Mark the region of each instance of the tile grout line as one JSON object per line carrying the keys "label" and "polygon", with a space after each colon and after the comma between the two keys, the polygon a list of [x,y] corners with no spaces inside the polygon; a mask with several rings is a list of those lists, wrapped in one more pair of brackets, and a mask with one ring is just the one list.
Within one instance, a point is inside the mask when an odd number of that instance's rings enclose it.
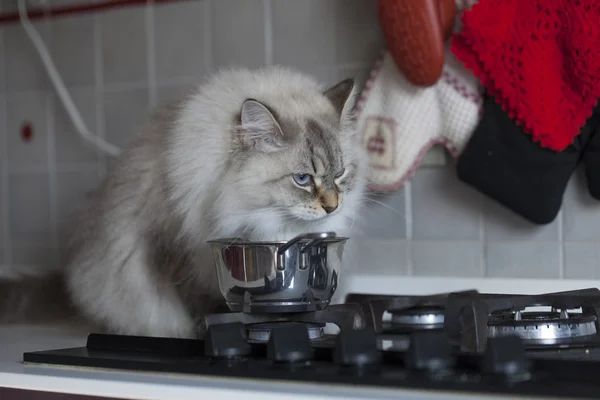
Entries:
{"label": "tile grout line", "polygon": [[152,109],[157,104],[157,87],[156,64],[155,32],[155,8],[153,0],[149,0],[146,6],[145,13],[146,35],[147,72],[149,104]]}
{"label": "tile grout line", "polygon": [[[47,240],[39,239],[17,239],[13,241],[12,240],[12,244],[16,247],[25,248],[48,248],[48,242]],[[46,267],[46,265],[38,265],[36,266],[42,267]],[[1,263],[0,261],[0,265],[2,265]]]}
{"label": "tile grout line", "polygon": [[[94,98],[96,119],[95,120],[95,134],[102,138],[105,138],[104,125],[104,111],[103,102],[104,96],[102,91],[103,87],[103,73],[102,38],[102,30],[101,15],[94,15],[94,63],[95,69],[94,78]],[[107,155],[99,149],[97,149],[98,162],[97,163],[98,173],[101,177],[106,173],[107,167]]]}
{"label": "tile grout line", "polygon": [[[41,164],[33,165],[29,164],[25,164],[16,168],[7,169],[10,175],[16,175],[14,176],[25,175],[44,174],[48,173],[47,164]],[[55,166],[56,170],[61,172],[66,171],[77,171],[77,169],[84,169],[89,170],[89,167],[93,165],[95,169],[99,163],[90,161],[91,162],[69,162],[61,163],[55,162]]]}
{"label": "tile grout line", "polygon": [[54,103],[52,98],[52,94],[47,94],[45,100],[47,139],[47,147],[49,194],[49,202],[50,222],[52,250],[54,262],[58,262],[59,256],[58,229],[58,204],[56,158],[56,148],[54,122]]}
{"label": "tile grout line", "polygon": [[486,231],[485,206],[483,198],[480,198],[480,203],[479,222],[479,227],[480,253],[480,260],[481,276],[486,278],[487,274],[487,238]]}
{"label": "tile grout line", "polygon": [[[10,234],[9,215],[9,204],[10,200],[8,178],[8,133],[7,108],[6,106],[7,100],[5,95],[0,101],[0,113],[4,117],[3,122],[0,127],[3,131],[0,135],[0,150],[2,153],[2,170],[0,176],[0,185],[2,188],[2,209],[0,209],[0,214],[4,222],[1,227],[4,234],[4,239],[2,245],[4,248],[4,256],[3,263],[9,265],[12,263],[12,246]],[[6,92],[6,66],[4,54],[6,53],[4,28],[0,32],[0,45],[2,49],[3,56],[1,61],[4,65],[2,70],[4,74],[2,78],[5,87],[1,89]],[[0,4],[0,9],[2,9],[2,4]]]}
{"label": "tile grout line", "polygon": [[[11,239],[9,235],[9,204],[10,198],[9,194],[8,169],[8,138],[6,96],[0,96],[0,114],[3,118],[0,124],[0,158],[3,160],[0,165],[0,187],[2,190],[2,206],[0,210],[0,216],[3,222],[0,228],[3,232],[3,241],[1,244],[4,249],[4,255],[0,262],[7,265],[11,264],[12,259],[11,248]],[[1,77],[5,86],[1,89],[6,92],[6,69],[4,59],[5,50],[5,37],[4,30],[0,29],[0,49],[2,52],[2,59],[0,60],[3,64],[2,72],[4,76]],[[2,6],[0,3],[0,10]]]}
{"label": "tile grout line", "polygon": [[[47,138],[46,143],[47,165],[48,193],[48,205],[50,229],[49,235],[52,258],[52,265],[58,261],[58,212],[56,156],[54,122],[54,111],[53,92],[46,91],[43,96],[43,102],[44,106]],[[47,31],[48,39],[46,44],[48,48],[52,48],[53,37],[52,26],[50,20],[46,19],[44,23]]]}
{"label": "tile grout line", "polygon": [[[148,87],[148,79],[136,82],[125,82],[109,83],[105,85],[100,85],[105,92],[116,92],[134,90],[144,89]],[[164,77],[159,84],[156,80],[156,88],[163,87],[186,85],[194,85],[198,83],[198,77],[192,76],[174,76],[172,77]],[[43,92],[43,90],[19,90],[17,91],[6,91],[3,93],[7,98],[11,98],[23,96],[32,96]],[[75,92],[80,91],[93,91],[97,89],[96,83],[91,85],[81,85],[71,86],[70,89]],[[353,69],[346,64],[341,63],[331,66],[337,69]],[[369,68],[369,65],[361,64],[354,67],[357,68]],[[94,44],[95,47],[100,47],[101,40],[94,39],[99,44]],[[272,50],[270,55],[265,55],[265,61],[272,56]],[[101,54],[98,58],[100,64],[102,59]],[[205,58],[212,58],[205,54]],[[94,68],[98,70],[98,64]],[[98,36],[100,29],[98,27]]]}
{"label": "tile grout line", "polygon": [[[338,41],[337,33],[340,31],[340,18],[339,13],[335,12],[335,6],[333,2],[330,2],[330,6],[333,11],[333,30],[331,39],[332,41],[332,48],[337,50],[334,50],[333,61],[334,59],[333,65],[327,65],[324,67],[327,75],[332,72],[335,77],[333,82],[324,82],[322,83],[332,84],[340,78],[342,68],[337,61],[338,61],[339,55],[337,51]],[[323,68],[323,66],[320,67]]]}
{"label": "tile grout line", "polygon": [[213,42],[212,19],[212,15],[213,9],[212,0],[204,0],[204,7],[203,19],[204,29],[204,62],[205,68],[207,73],[213,70],[214,65],[213,58]]}
{"label": "tile grout line", "polygon": [[404,187],[405,203],[405,214],[406,246],[406,251],[407,273],[410,276],[414,274],[414,257],[412,249],[413,237],[413,219],[412,194],[411,181],[407,181]]}
{"label": "tile grout line", "polygon": [[5,98],[0,100],[1,113],[3,113],[4,117],[3,123],[0,129],[2,129],[2,146],[3,152],[2,157],[4,161],[2,163],[3,165],[0,184],[2,187],[2,208],[0,212],[3,218],[3,222],[2,226],[4,237],[3,243],[4,251],[4,258],[3,263],[10,265],[12,262],[12,249],[9,225],[9,201],[10,203],[9,186],[8,159],[8,147],[7,110]]}
{"label": "tile grout line", "polygon": [[272,9],[272,0],[263,0],[264,35],[265,55],[265,65],[269,66],[273,64],[273,32]]}
{"label": "tile grout line", "polygon": [[564,234],[563,230],[564,226],[564,205],[560,211],[557,220],[557,234],[558,246],[559,268],[559,279],[565,279],[566,265],[565,267],[566,261],[565,257],[564,240]]}

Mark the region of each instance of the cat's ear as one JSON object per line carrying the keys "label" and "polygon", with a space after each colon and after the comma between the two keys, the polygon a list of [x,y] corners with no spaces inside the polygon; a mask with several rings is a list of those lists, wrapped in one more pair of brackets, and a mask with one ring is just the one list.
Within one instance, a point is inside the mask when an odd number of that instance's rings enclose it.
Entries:
{"label": "cat's ear", "polygon": [[284,143],[284,139],[283,132],[273,113],[263,104],[256,100],[252,99],[246,99],[242,105],[240,117],[241,129],[240,133],[242,142],[252,148],[260,151],[269,152],[277,151],[283,147]]}
{"label": "cat's ear", "polygon": [[333,105],[339,117],[347,115],[352,111],[355,105],[356,97],[356,87],[354,79],[346,79],[328,89],[323,93]]}

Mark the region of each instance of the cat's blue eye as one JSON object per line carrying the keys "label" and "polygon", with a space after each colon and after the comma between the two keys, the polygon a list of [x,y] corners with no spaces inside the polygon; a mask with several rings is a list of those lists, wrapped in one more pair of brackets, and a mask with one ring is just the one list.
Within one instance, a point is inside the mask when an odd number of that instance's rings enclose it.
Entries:
{"label": "cat's blue eye", "polygon": [[311,183],[312,180],[310,175],[308,174],[293,174],[293,179],[295,183],[301,186],[305,186]]}
{"label": "cat's blue eye", "polygon": [[344,175],[345,171],[345,168],[341,168],[343,169],[335,175],[335,178],[339,178]]}

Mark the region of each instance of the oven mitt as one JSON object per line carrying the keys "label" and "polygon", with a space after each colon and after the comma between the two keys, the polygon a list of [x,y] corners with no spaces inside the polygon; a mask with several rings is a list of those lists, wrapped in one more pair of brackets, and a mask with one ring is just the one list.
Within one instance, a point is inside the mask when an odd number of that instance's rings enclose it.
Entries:
{"label": "oven mitt", "polygon": [[[401,49],[409,42],[413,44],[418,39],[417,34],[436,24],[416,27],[411,37],[406,27],[398,27],[397,23],[417,15],[425,18],[423,6],[429,3],[445,9],[432,8],[444,22],[438,28],[443,26],[444,38],[448,38],[450,27],[456,32],[460,31],[460,15],[474,5],[479,0],[456,0],[454,9],[447,1],[429,0],[420,5],[421,0],[392,1],[382,0],[378,3],[383,29],[387,32],[386,43],[388,49],[372,69],[356,107],[357,125],[363,146],[369,157],[369,190],[377,192],[391,192],[399,189],[415,173],[428,150],[436,144],[442,144],[454,158],[462,151],[479,121],[482,102],[478,79],[460,63],[450,51],[450,42],[439,43],[443,52],[443,68],[439,77],[435,74],[428,76],[433,78],[427,83],[413,69],[425,68],[428,57],[435,57],[431,49],[421,49],[410,57]],[[447,11],[456,16],[456,24],[452,25],[445,16]],[[396,12],[386,17],[387,8]],[[405,69],[414,66],[411,74]]]}
{"label": "oven mitt", "polygon": [[600,200],[600,106],[596,106],[596,111],[588,123],[593,130],[592,135],[587,144],[583,156],[583,161],[585,168],[589,192],[595,199]]}
{"label": "oven mitt", "polygon": [[[542,147],[532,141],[532,136],[524,134],[523,130],[506,114],[491,95],[484,95],[484,112],[479,124],[458,160],[457,167],[458,178],[518,214],[536,224],[546,224],[553,221],[560,210],[566,186],[582,157],[582,153],[589,144],[585,158],[591,190],[595,191],[597,198],[600,174],[598,155],[600,145],[597,131],[598,121],[598,112],[593,115],[572,144],[563,151],[558,152]],[[589,140],[595,132],[594,142]]]}
{"label": "oven mitt", "polygon": [[462,30],[452,38],[452,51],[480,81],[516,122],[542,146],[560,152],[571,144],[589,118],[600,96],[600,23],[600,0],[487,0],[479,2],[462,15]]}
{"label": "oven mitt", "polygon": [[390,53],[386,53],[383,59],[374,69],[357,104],[357,128],[360,135],[362,144],[369,157],[369,190],[377,192],[390,192],[399,189],[415,173],[427,151],[436,144],[441,144],[455,157],[461,152],[476,127],[480,117],[481,97],[477,80],[447,51],[443,75],[433,86],[425,88],[418,87],[410,83],[397,67]]}

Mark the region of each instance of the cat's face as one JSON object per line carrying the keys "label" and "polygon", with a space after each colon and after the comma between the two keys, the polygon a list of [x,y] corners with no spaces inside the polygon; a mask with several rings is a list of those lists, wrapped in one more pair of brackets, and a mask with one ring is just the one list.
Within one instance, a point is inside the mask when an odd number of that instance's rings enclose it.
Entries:
{"label": "cat's face", "polygon": [[321,119],[320,121],[309,119],[304,126],[296,126],[298,136],[298,140],[291,144],[290,148],[270,160],[266,162],[265,168],[271,168],[275,171],[279,170],[279,176],[270,173],[271,179],[264,184],[271,202],[277,206],[287,208],[287,212],[294,217],[304,221],[317,220],[342,212],[347,195],[355,186],[357,162],[351,144],[353,137],[351,132],[344,132],[334,120]]}
{"label": "cat's face", "polygon": [[325,219],[343,212],[347,201],[357,189],[358,170],[360,161],[353,123],[350,117],[350,111],[353,106],[354,82],[345,81],[322,93],[329,107],[313,107],[315,112],[305,112],[298,118],[277,113],[268,106],[254,100],[246,100],[241,113],[242,138],[246,146],[238,174],[239,191],[248,205],[258,212],[270,212],[285,221],[306,222]]}

